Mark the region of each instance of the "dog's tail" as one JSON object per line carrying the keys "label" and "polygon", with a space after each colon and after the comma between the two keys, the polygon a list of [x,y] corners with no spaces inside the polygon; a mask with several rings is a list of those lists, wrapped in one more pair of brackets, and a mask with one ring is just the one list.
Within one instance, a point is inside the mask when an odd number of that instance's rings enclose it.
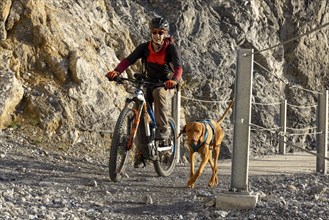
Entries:
{"label": "dog's tail", "polygon": [[233,99],[235,98],[233,98],[228,107],[222,116],[217,122],[219,124],[221,124],[225,118],[227,114],[229,111],[229,110],[233,105],[235,100]]}

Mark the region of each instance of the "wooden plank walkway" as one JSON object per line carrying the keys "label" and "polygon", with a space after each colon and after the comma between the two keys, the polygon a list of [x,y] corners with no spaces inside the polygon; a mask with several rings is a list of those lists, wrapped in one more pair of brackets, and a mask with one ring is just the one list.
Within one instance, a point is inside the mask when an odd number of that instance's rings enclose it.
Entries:
{"label": "wooden plank walkway", "polygon": [[[261,157],[257,158],[253,158],[249,160],[249,176],[256,175],[276,175],[285,174],[308,173],[316,173],[316,156],[302,152],[297,152],[297,153],[282,155],[274,155]],[[219,162],[219,173],[226,175],[231,175],[231,170],[232,160],[224,160]]]}

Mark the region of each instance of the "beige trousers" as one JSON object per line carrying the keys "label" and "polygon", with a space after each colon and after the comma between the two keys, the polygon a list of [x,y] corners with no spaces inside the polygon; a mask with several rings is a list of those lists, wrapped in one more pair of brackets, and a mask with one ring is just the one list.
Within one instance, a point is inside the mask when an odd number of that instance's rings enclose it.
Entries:
{"label": "beige trousers", "polygon": [[165,139],[169,137],[170,131],[168,122],[168,118],[169,108],[171,105],[171,99],[174,95],[174,90],[167,90],[163,87],[159,87],[159,88],[154,89],[152,93],[154,104],[154,111],[155,119],[157,127],[157,133],[158,131],[156,138],[160,138]]}
{"label": "beige trousers", "polygon": [[[154,114],[157,127],[157,131],[156,138],[168,138],[170,133],[170,131],[168,121],[168,112],[169,108],[171,105],[171,99],[174,95],[174,90],[164,90],[166,89],[159,87],[161,88],[157,88],[152,91],[152,97],[149,97],[149,101],[154,103]],[[138,150],[143,152],[143,155],[147,155],[149,154],[148,150],[147,146],[146,148],[147,142],[145,136],[145,129],[144,122],[145,121],[141,120],[138,128],[135,143],[137,146]]]}

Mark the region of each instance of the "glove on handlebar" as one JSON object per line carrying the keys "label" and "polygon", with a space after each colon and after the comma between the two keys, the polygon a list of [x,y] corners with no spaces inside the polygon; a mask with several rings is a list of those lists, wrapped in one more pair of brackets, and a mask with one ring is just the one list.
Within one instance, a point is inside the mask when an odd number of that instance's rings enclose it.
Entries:
{"label": "glove on handlebar", "polygon": [[168,89],[173,89],[177,84],[178,83],[174,80],[168,80],[163,84],[165,84],[165,88]]}
{"label": "glove on handlebar", "polygon": [[117,77],[118,76],[120,75],[119,72],[118,72],[114,70],[109,72],[105,75],[110,81],[114,81]]}

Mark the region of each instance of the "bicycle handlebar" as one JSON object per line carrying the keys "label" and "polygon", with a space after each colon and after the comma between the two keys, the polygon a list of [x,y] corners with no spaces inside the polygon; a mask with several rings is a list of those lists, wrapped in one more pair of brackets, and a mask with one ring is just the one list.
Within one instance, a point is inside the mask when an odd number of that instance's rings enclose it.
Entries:
{"label": "bicycle handlebar", "polygon": [[138,77],[134,79],[122,77],[121,76],[117,76],[112,80],[114,81],[118,83],[118,84],[122,84],[124,80],[125,81],[128,81],[138,85],[145,85],[153,87],[165,87],[165,86],[164,82],[156,82],[152,81],[147,78]]}

